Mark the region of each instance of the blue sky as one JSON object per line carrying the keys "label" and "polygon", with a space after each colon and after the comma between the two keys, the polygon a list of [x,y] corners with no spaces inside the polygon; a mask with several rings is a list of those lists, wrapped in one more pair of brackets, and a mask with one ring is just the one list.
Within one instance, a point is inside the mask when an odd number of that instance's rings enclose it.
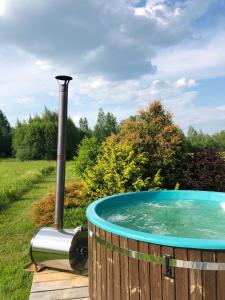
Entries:
{"label": "blue sky", "polygon": [[0,62],[1,66],[0,81],[0,108],[7,116],[13,126],[18,119],[27,119],[29,115],[43,112],[44,105],[53,110],[57,110],[58,102],[58,88],[54,76],[60,74],[67,74],[75,77],[70,86],[69,113],[77,124],[80,117],[87,117],[92,127],[95,123],[97,114],[100,107],[115,114],[119,121],[145,107],[155,99],[161,99],[165,107],[173,113],[174,120],[185,132],[189,125],[210,133],[225,129],[225,0],[185,0],[181,1],[163,0],[84,0],[69,0],[65,1],[55,0],[41,0],[37,1],[21,0],[0,0]]}

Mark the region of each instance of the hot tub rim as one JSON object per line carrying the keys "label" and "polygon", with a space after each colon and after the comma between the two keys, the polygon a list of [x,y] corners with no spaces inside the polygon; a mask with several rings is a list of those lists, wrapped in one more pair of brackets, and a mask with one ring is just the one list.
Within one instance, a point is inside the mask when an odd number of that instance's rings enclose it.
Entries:
{"label": "hot tub rim", "polygon": [[197,194],[201,193],[208,199],[212,199],[212,196],[220,194],[225,202],[225,193],[221,192],[205,191],[181,190],[177,191],[173,190],[168,190],[164,191],[160,190],[158,191],[146,191],[136,192],[122,193],[113,195],[99,199],[91,203],[88,207],[86,211],[86,215],[88,220],[95,225],[100,228],[114,234],[127,238],[139,241],[155,244],[166,246],[176,247],[181,248],[200,249],[213,250],[225,250],[225,240],[216,240],[189,238],[185,238],[174,236],[166,236],[154,234],[138,231],[117,225],[107,221],[102,218],[97,214],[96,209],[102,202],[107,201],[113,198],[123,197],[129,195],[135,196],[146,193],[174,194],[174,193],[182,195],[182,194],[186,195]]}

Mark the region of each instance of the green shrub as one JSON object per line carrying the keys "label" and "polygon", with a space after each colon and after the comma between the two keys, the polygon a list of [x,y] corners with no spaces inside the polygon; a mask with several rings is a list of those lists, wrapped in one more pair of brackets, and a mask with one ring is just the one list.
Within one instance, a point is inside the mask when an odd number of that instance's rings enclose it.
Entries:
{"label": "green shrub", "polygon": [[80,145],[78,149],[78,155],[79,156],[75,157],[75,170],[76,174],[82,177],[84,172],[85,171],[87,167],[91,167],[95,164],[97,155],[99,150],[99,143],[97,139],[98,138],[93,137],[91,138],[85,138],[82,140]]}
{"label": "green shrub", "polygon": [[95,199],[109,195],[133,191],[138,191],[159,188],[162,180],[159,171],[155,176],[152,181],[148,178],[143,179],[143,174],[147,161],[145,154],[135,150],[131,145],[119,144],[115,136],[112,136],[103,143],[98,154],[96,164],[91,168],[87,168],[85,175],[85,182],[86,182],[90,199]]}

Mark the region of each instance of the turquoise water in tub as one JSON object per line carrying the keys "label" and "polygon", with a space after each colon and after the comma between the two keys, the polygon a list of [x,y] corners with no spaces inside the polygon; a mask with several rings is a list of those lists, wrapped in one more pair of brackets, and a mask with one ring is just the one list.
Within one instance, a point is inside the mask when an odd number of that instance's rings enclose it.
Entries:
{"label": "turquoise water in tub", "polygon": [[121,201],[120,205],[113,205],[113,203],[101,208],[98,214],[99,216],[107,221],[115,224],[121,226],[135,230],[148,233],[167,236],[175,236],[187,238],[210,239],[225,239],[225,202],[220,201],[202,200],[164,200],[166,199],[148,200],[149,199],[138,201],[138,199],[135,201]]}

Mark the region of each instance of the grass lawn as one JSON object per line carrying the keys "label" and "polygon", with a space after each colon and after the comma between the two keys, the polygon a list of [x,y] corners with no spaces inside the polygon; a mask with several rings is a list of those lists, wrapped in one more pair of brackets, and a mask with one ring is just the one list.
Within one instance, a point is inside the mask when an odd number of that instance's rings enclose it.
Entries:
{"label": "grass lawn", "polygon": [[18,160],[14,159],[3,159],[5,160],[0,160],[0,190],[8,186],[14,185],[12,184],[17,181],[18,178],[26,173],[26,172],[31,171],[39,170],[47,165],[51,165],[55,166],[57,162],[53,161],[26,161],[22,162]]}
{"label": "grass lawn", "polygon": [[[55,190],[55,171],[49,175],[40,183],[36,185],[18,201],[9,204],[5,210],[0,211],[0,294],[0,299],[5,300],[11,299],[20,300],[28,299],[32,280],[32,274],[23,270],[23,267],[30,262],[28,254],[30,240],[37,229],[35,223],[30,219],[31,207],[34,202],[39,201],[47,192]],[[13,169],[15,168],[18,175],[31,168],[39,167],[44,167],[45,162],[31,162],[5,161],[0,162],[0,184],[5,181],[7,185],[6,177],[7,177],[1,167],[2,163],[7,174],[14,173]],[[70,182],[75,180],[72,169],[73,162],[68,162],[67,165],[66,181]],[[10,176],[8,176],[8,180],[10,180]],[[3,178],[2,180],[2,174],[4,174]],[[11,179],[14,180],[15,176]],[[8,169],[6,166],[8,163]]]}

